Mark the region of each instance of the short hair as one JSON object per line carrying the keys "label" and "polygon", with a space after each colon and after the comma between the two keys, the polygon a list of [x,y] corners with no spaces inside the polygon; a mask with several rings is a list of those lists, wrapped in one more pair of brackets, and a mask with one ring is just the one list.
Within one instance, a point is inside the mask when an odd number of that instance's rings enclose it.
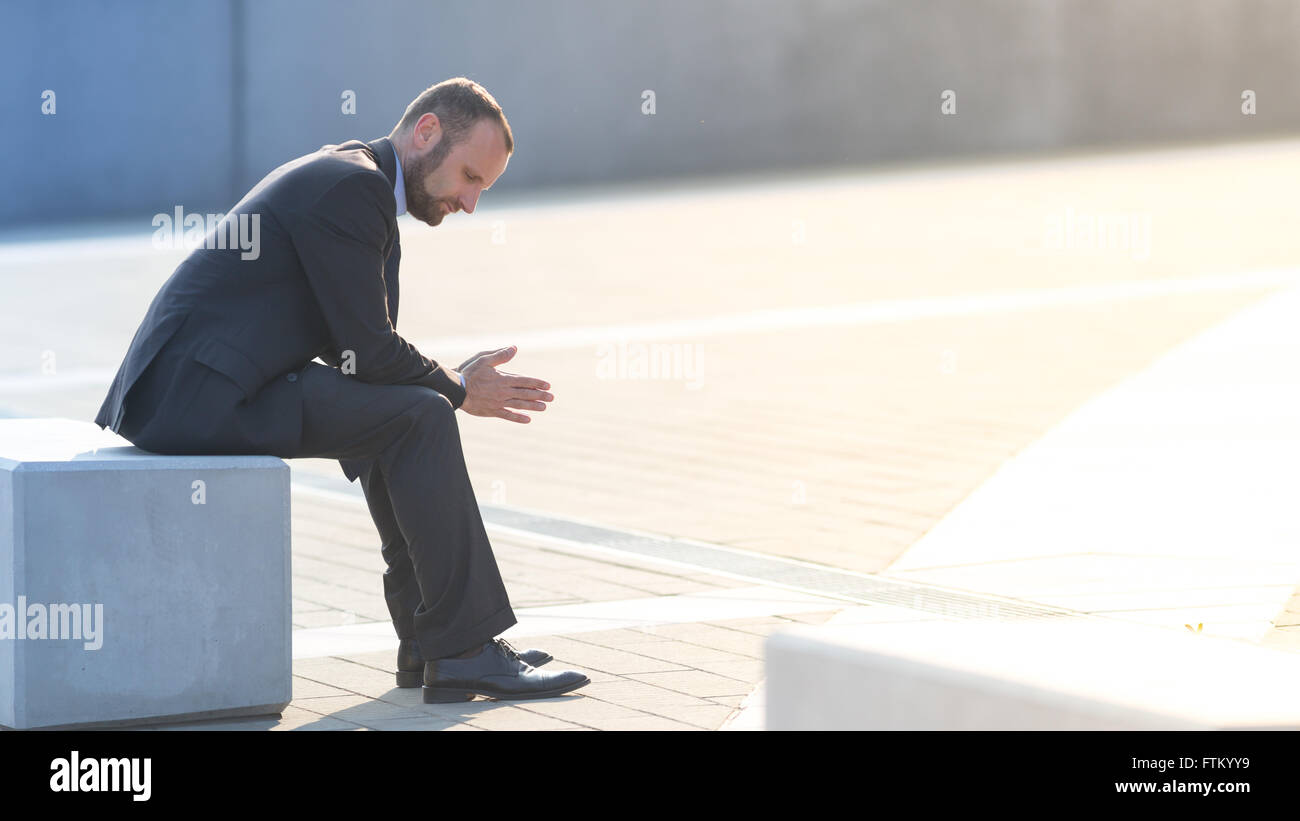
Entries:
{"label": "short hair", "polygon": [[426,113],[433,113],[438,117],[444,136],[450,146],[458,143],[465,138],[472,127],[481,120],[487,119],[497,123],[503,134],[507,154],[513,154],[514,143],[510,126],[500,106],[488,91],[477,83],[464,77],[456,77],[433,85],[420,94],[407,108],[404,114],[395,127],[394,132],[411,130],[419,119]]}

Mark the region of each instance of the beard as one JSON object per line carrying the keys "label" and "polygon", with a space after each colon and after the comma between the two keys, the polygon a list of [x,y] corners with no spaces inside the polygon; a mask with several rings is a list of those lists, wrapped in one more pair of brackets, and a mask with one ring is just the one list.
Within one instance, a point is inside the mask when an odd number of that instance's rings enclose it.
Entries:
{"label": "beard", "polygon": [[444,134],[438,144],[428,153],[410,160],[409,166],[403,169],[404,182],[406,191],[407,211],[417,219],[432,226],[440,224],[444,215],[451,212],[455,206],[451,203],[430,197],[423,188],[424,181],[441,166],[453,146],[450,139]]}

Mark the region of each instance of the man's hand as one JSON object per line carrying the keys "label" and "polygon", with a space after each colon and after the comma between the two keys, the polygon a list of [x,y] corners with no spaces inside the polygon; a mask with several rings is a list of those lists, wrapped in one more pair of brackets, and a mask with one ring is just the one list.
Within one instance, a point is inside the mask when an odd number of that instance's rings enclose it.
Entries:
{"label": "man's hand", "polygon": [[511,360],[517,351],[516,345],[494,351],[483,351],[463,363],[457,370],[464,374],[467,385],[467,396],[460,409],[472,415],[488,417],[497,417],[520,423],[528,423],[531,418],[527,415],[513,412],[508,409],[521,409],[544,411],[547,403],[553,400],[549,384],[541,380],[498,371],[495,367]]}

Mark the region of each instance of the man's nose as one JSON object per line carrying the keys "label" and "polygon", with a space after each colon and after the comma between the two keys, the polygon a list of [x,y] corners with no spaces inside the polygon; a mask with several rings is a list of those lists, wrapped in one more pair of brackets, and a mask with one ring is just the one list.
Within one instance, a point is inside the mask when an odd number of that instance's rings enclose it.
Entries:
{"label": "man's nose", "polygon": [[468,214],[473,214],[479,196],[479,192],[471,192],[460,197],[460,204],[463,211]]}

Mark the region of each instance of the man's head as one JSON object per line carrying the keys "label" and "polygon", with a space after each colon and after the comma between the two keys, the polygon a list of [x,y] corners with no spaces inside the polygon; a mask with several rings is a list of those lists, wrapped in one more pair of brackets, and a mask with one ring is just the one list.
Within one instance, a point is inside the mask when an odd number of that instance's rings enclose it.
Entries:
{"label": "man's head", "polygon": [[514,147],[511,129],[499,105],[483,87],[465,78],[453,78],[430,87],[412,102],[390,136],[402,164],[408,213],[430,225],[437,226],[446,214],[461,210],[472,213],[481,193],[492,185],[504,171]]}

